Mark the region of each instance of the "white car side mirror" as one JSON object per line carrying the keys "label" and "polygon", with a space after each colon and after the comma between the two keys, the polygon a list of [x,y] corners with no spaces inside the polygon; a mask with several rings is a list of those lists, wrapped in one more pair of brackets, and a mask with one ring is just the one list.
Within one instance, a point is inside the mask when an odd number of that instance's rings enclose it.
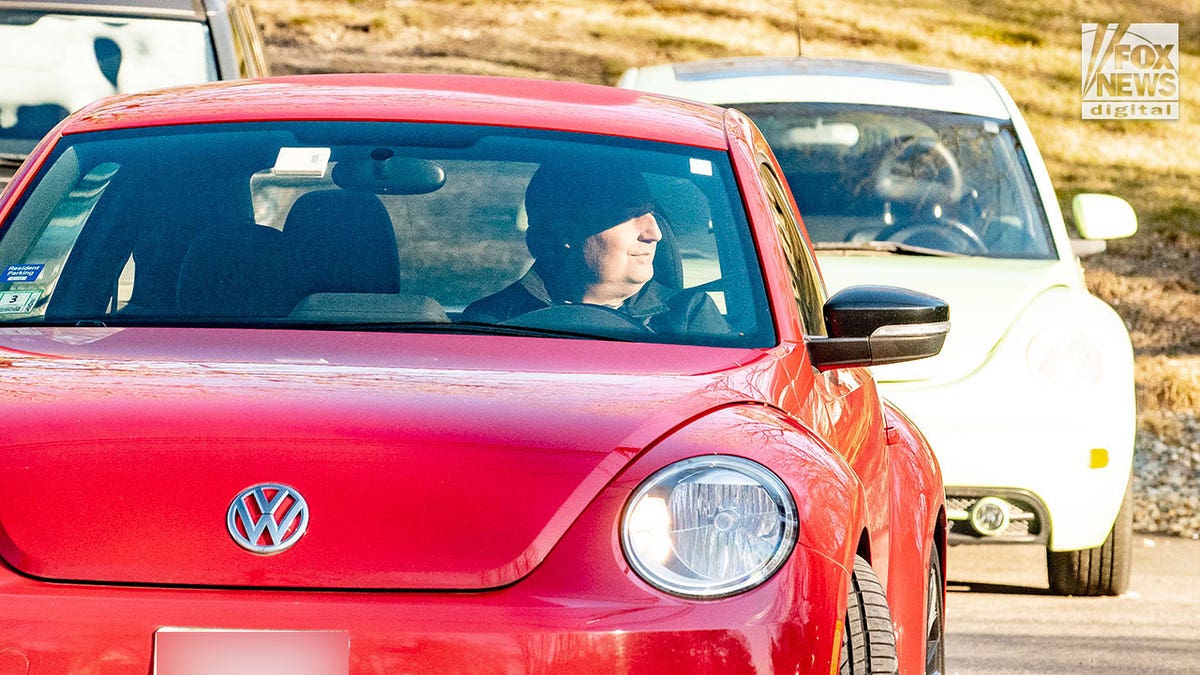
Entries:
{"label": "white car side mirror", "polygon": [[1137,217],[1131,205],[1122,198],[1106,194],[1082,193],[1076,195],[1071,202],[1075,225],[1081,237],[1090,240],[1103,240],[1130,237],[1137,231]]}

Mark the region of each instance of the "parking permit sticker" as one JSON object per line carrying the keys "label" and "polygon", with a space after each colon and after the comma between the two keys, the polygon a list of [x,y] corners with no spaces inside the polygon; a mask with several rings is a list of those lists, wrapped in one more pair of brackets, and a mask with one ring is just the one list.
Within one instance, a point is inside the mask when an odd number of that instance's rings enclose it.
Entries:
{"label": "parking permit sticker", "polygon": [[331,153],[331,148],[313,148],[281,147],[272,172],[278,176],[295,176],[323,178],[327,175]]}
{"label": "parking permit sticker", "polygon": [[36,280],[40,275],[44,268],[44,264],[20,264],[7,266],[4,270],[3,274],[0,278],[0,282],[31,282]]}
{"label": "parking permit sticker", "polygon": [[713,174],[713,169],[711,161],[698,158],[690,158],[690,167],[691,173],[695,175],[712,176]]}
{"label": "parking permit sticker", "polygon": [[29,291],[9,291],[0,293],[0,314],[23,314],[30,313],[42,294],[42,290],[33,290]]}

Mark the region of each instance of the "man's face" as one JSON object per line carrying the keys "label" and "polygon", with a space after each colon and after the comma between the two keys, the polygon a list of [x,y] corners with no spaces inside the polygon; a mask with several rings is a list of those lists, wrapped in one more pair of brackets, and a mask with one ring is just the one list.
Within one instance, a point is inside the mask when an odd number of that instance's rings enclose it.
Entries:
{"label": "man's face", "polygon": [[595,274],[597,283],[604,284],[626,283],[640,287],[653,277],[653,262],[657,242],[663,237],[653,213],[648,213],[632,218],[586,238],[584,242],[583,254],[586,265]]}

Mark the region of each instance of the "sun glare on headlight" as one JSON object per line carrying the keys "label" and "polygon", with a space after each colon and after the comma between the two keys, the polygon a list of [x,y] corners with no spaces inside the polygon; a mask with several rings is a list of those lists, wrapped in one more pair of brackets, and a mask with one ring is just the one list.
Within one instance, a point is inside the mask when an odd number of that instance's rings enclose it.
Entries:
{"label": "sun glare on headlight", "polygon": [[671,519],[665,502],[662,498],[650,497],[641,500],[632,511],[629,517],[630,538],[634,549],[639,557],[662,564],[668,560],[671,552]]}
{"label": "sun glare on headlight", "polygon": [[668,592],[693,597],[720,597],[746,590],[769,578],[786,560],[795,542],[796,507],[787,488],[778,477],[759,464],[741,458],[724,456],[683,460],[652,475],[636,490],[626,509],[622,527],[622,543],[631,566],[646,582]]}

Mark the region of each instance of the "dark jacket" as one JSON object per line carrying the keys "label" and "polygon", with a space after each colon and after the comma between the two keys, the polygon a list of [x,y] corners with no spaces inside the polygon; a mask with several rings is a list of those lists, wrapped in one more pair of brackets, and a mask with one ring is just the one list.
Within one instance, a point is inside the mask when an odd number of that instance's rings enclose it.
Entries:
{"label": "dark jacket", "polygon": [[[710,297],[703,292],[672,289],[651,279],[637,294],[625,301],[619,309],[656,333],[683,335],[729,335],[730,328]],[[567,300],[552,297],[535,266],[520,279],[498,292],[471,303],[463,312],[461,319],[465,321],[492,323],[500,323],[529,312],[559,304],[570,304]]]}

